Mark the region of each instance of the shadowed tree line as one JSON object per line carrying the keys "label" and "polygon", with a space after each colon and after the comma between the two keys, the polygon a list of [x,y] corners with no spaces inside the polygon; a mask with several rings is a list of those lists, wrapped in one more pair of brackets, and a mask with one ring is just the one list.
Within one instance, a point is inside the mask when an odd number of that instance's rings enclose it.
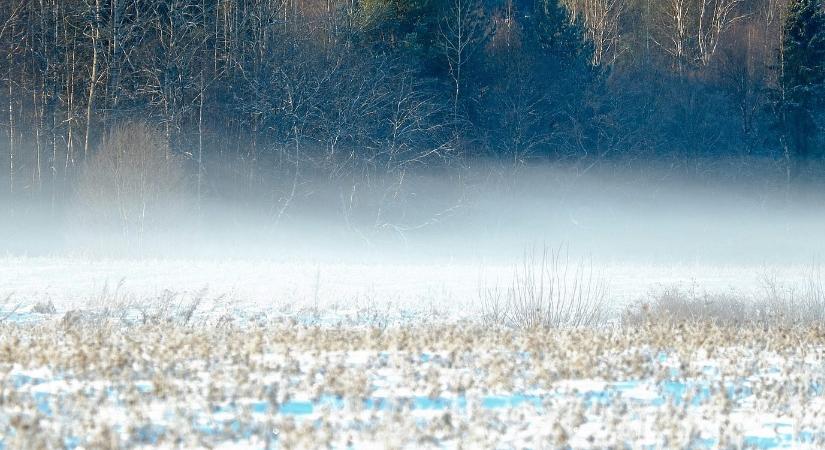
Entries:
{"label": "shadowed tree line", "polygon": [[280,217],[310,179],[372,181],[391,174],[397,181],[414,169],[463,167],[490,158],[518,165],[537,159],[574,162],[584,169],[605,160],[641,165],[656,160],[694,172],[713,160],[772,161],[792,180],[809,169],[822,152],[825,20],[820,0],[62,0],[2,0],[0,11],[0,124],[6,137],[0,144],[0,199],[37,199],[55,206],[65,204],[111,129],[123,123],[140,122],[158,133],[165,156],[181,163],[198,205],[206,198],[243,198],[254,192],[272,205],[271,216]]}

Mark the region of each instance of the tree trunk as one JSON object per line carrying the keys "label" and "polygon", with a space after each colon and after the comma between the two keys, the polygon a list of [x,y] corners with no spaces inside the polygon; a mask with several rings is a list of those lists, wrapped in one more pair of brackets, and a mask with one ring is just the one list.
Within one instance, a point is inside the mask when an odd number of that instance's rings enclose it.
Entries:
{"label": "tree trunk", "polygon": [[15,126],[13,95],[12,67],[11,56],[10,58],[8,72],[8,109],[9,129],[8,133],[9,139],[9,193],[13,195],[15,191],[15,135],[16,131]]}
{"label": "tree trunk", "polygon": [[203,120],[204,98],[205,93],[204,90],[204,77],[203,70],[201,70],[200,77],[200,91],[199,100],[198,123],[198,163],[197,186],[197,207],[200,212],[201,206],[202,185],[203,169]]}
{"label": "tree trunk", "polygon": [[92,117],[94,110],[94,98],[98,80],[98,53],[99,29],[101,17],[100,16],[100,0],[95,0],[94,23],[92,26],[92,60],[86,108],[86,120],[84,142],[84,161],[88,158],[89,145]]}

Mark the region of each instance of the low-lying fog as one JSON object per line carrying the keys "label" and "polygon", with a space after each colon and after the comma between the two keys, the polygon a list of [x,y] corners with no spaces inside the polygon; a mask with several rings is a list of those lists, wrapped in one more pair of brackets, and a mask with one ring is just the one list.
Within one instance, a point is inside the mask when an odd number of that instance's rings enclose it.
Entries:
{"label": "low-lying fog", "polygon": [[617,304],[635,300],[657,287],[672,285],[714,291],[758,289],[763,276],[773,276],[788,282],[799,279],[825,252],[825,195],[813,187],[787,189],[770,178],[742,181],[730,176],[705,177],[675,176],[666,170],[624,171],[559,169],[540,167],[500,170],[463,170],[461,176],[433,173],[379,181],[305,185],[286,203],[282,194],[273,201],[231,202],[205,201],[198,212],[190,208],[178,219],[152,221],[160,225],[123,245],[121,234],[66,218],[32,220],[49,215],[18,204],[3,229],[0,246],[8,255],[0,259],[0,294],[12,293],[23,298],[47,297],[69,303],[81,301],[122,280],[126,291],[149,295],[163,290],[192,291],[206,287],[215,295],[228,294],[237,302],[267,305],[288,303],[341,304],[372,301],[459,310],[473,302],[481,285],[510,277],[513,266],[529,248],[564,248],[573,260],[588,260],[609,281],[611,296]]}

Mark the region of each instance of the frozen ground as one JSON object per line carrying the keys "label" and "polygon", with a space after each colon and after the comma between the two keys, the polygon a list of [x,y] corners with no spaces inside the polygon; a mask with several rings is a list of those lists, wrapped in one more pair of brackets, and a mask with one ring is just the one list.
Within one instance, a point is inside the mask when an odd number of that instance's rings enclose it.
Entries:
{"label": "frozen ground", "polygon": [[525,333],[467,327],[433,327],[386,329],[329,329],[276,324],[248,329],[179,327],[171,325],[124,328],[98,323],[64,322],[1,329],[0,373],[3,387],[0,414],[0,448],[316,448],[654,448],[820,448],[825,445],[823,335],[810,329],[777,333],[760,329],[728,330],[707,326],[674,328],[654,324],[637,330],[560,332],[535,330]]}
{"label": "frozen ground", "polygon": [[[595,330],[523,332],[479,326],[479,287],[510,282],[517,261],[389,262],[283,262],[268,260],[137,260],[54,257],[38,258],[0,257],[0,300],[7,297],[0,320],[0,448],[306,448],[329,445],[335,448],[608,448],[822,448],[825,442],[825,335],[819,327],[790,330],[726,329],[703,324],[677,328],[665,324]],[[665,287],[746,296],[758,292],[766,276],[787,287],[803,283],[811,265],[801,263],[780,265],[675,263],[663,264],[600,260],[592,263],[609,284],[613,311]],[[188,305],[197,300],[202,321],[183,320]],[[148,310],[166,302],[175,303],[170,310]],[[41,309],[49,301],[55,310]]]}
{"label": "frozen ground", "polygon": [[[106,290],[137,298],[156,298],[164,292],[187,293],[205,292],[205,300],[221,299],[216,305],[203,305],[218,311],[252,314],[311,309],[331,313],[364,309],[420,315],[436,316],[448,321],[472,318],[478,313],[479,288],[510,283],[516,261],[489,263],[482,261],[465,261],[430,263],[366,262],[280,262],[268,260],[120,260],[58,257],[52,258],[2,257],[0,261],[0,297],[12,295],[11,302],[24,308],[49,299],[59,312],[86,307]],[[610,306],[617,310],[666,287],[712,293],[730,293],[747,296],[762,289],[765,277],[772,277],[781,284],[794,285],[803,281],[811,265],[803,264],[763,265],[678,263],[650,264],[628,261],[592,261],[593,267],[608,282]]]}

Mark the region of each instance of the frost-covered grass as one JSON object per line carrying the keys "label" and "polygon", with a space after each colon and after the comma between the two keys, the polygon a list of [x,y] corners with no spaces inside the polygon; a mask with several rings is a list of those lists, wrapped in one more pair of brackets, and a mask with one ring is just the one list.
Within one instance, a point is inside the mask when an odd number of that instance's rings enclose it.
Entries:
{"label": "frost-covered grass", "polygon": [[[572,270],[572,278],[559,278],[551,263],[501,267],[460,264],[329,264],[254,262],[72,260],[56,258],[0,258],[0,394],[0,448],[305,448],[329,445],[338,448],[496,447],[501,448],[779,448],[822,448],[825,444],[825,301],[819,272],[784,267],[765,279],[766,270],[738,267],[601,265],[598,272],[610,289],[591,291],[606,320],[584,323],[526,322],[511,314],[501,321],[484,320],[484,287],[499,286],[503,305],[528,311],[535,304],[552,307],[560,299],[575,300],[588,284],[591,272]],[[576,289],[557,290],[562,279],[576,281]]]}
{"label": "frost-covered grass", "polygon": [[695,288],[684,290],[676,286],[667,287],[656,292],[650,298],[624,309],[622,320],[625,324],[637,324],[653,318],[664,319],[677,323],[685,322],[692,323],[699,321],[710,322],[720,325],[738,327],[738,326],[787,327],[814,325],[825,325],[825,283],[820,266],[816,265],[807,269],[805,281],[791,284],[778,282],[775,277],[768,275],[761,282],[761,289],[750,295],[701,291]]}
{"label": "frost-covered grass", "polygon": [[407,447],[603,448],[607,447],[656,448],[776,447],[821,448],[825,443],[825,328],[817,327],[727,327],[704,322],[649,321],[633,326],[566,330],[490,328],[472,324],[401,326],[307,326],[288,320],[241,324],[209,319],[195,323],[161,319],[138,324],[76,313],[25,324],[5,323],[0,328],[0,438],[5,448],[231,447],[236,448]]}
{"label": "frost-covered grass", "polygon": [[[333,321],[371,311],[377,316],[419,317],[430,320],[436,312],[440,321],[472,320],[483,314],[483,303],[479,298],[479,290],[497,288],[503,293],[510,288],[517,270],[523,268],[523,258],[519,255],[511,260],[415,260],[365,261],[150,259],[131,260],[127,259],[48,257],[0,257],[0,301],[11,295],[8,306],[19,305],[22,312],[29,311],[37,304],[51,302],[59,314],[75,309],[86,309],[101,298],[104,291],[118,290],[118,295],[139,301],[161,297],[167,291],[190,295],[206,290],[199,310],[213,310],[231,314],[272,316],[283,311],[291,315],[316,309],[331,314]],[[768,266],[739,264],[705,264],[690,262],[655,264],[637,261],[593,260],[594,271],[608,283],[607,309],[615,313],[630,304],[675,287],[682,291],[750,297],[761,293],[764,276],[768,272],[779,284],[798,285],[806,282],[809,263]],[[571,256],[574,268],[581,259]],[[221,298],[219,303],[210,300]]]}

